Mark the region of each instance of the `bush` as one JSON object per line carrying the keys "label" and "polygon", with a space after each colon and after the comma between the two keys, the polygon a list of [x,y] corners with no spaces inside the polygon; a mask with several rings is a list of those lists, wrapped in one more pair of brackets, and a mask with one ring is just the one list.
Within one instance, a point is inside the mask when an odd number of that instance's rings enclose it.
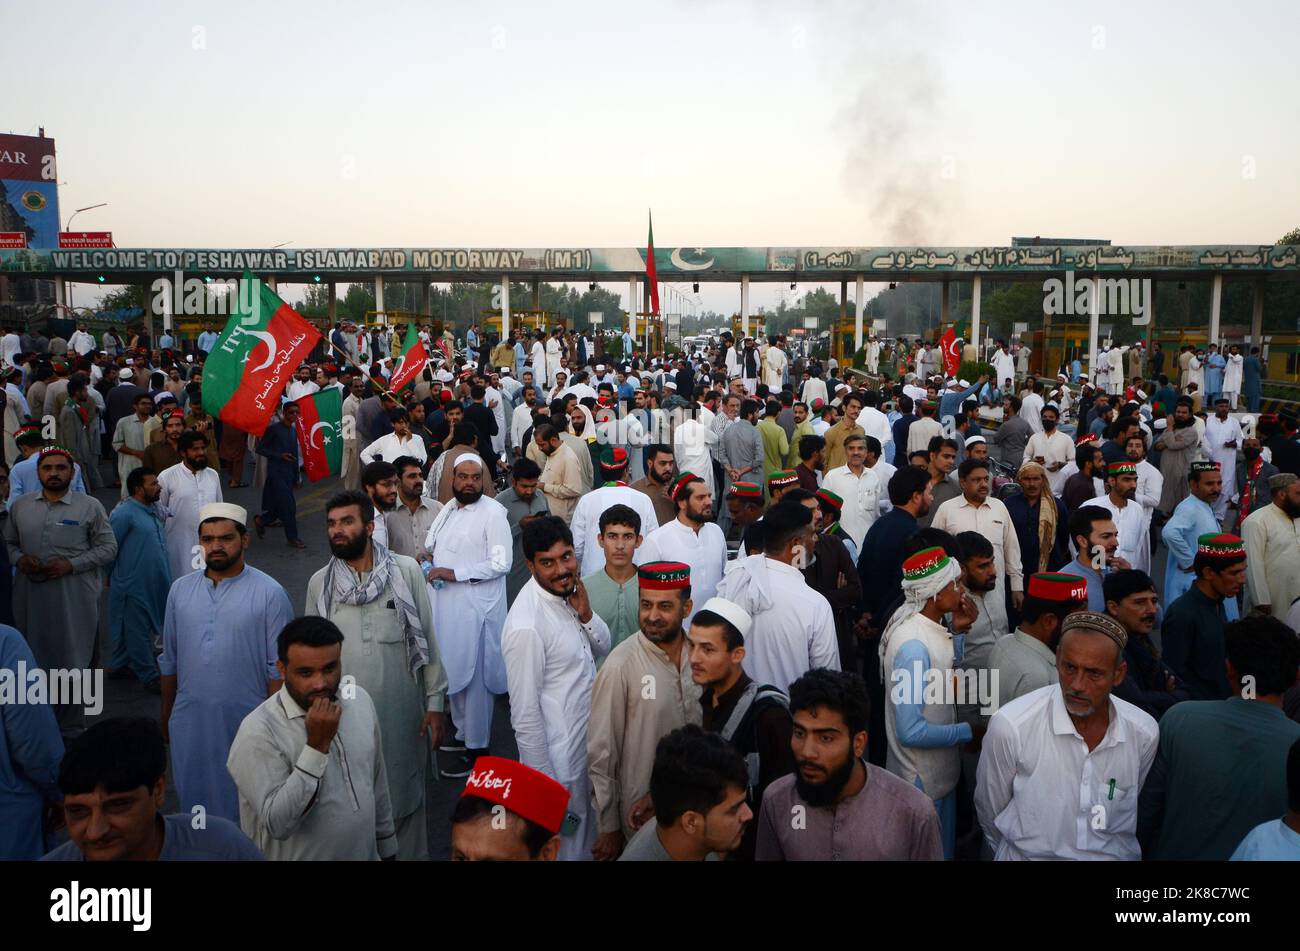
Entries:
{"label": "bush", "polygon": [[994,368],[990,363],[979,361],[964,361],[959,364],[958,379],[966,379],[969,383],[973,383],[982,375],[987,376],[990,380],[994,378]]}

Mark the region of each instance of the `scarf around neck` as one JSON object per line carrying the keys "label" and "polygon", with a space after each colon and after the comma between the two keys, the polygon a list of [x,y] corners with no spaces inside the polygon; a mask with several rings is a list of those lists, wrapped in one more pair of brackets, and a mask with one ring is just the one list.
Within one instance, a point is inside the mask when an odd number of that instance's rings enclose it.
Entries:
{"label": "scarf around neck", "polygon": [[409,669],[413,677],[418,676],[420,668],[428,663],[428,644],[408,583],[397,567],[390,551],[383,545],[372,541],[372,569],[364,580],[336,556],[330,559],[317,604],[317,614],[330,619],[334,604],[365,605],[378,600],[390,586],[402,617]]}

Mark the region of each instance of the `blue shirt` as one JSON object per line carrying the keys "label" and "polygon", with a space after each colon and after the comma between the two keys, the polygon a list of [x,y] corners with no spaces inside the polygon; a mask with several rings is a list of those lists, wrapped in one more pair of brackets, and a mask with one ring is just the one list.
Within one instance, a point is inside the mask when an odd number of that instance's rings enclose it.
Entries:
{"label": "blue shirt", "polygon": [[164,334],[159,337],[158,344],[160,349],[169,349],[174,347],[175,342],[174,337],[168,334]]}
{"label": "blue shirt", "polygon": [[[217,816],[207,815],[203,828],[194,828],[193,816],[186,814],[175,814],[161,817],[164,824],[163,846],[158,857],[158,861],[261,861],[265,858],[258,848],[235,823]],[[68,841],[45,855],[42,861],[85,861],[75,842]]]}
{"label": "blue shirt", "polygon": [[1246,836],[1231,857],[1229,861],[1300,861],[1300,834],[1293,830],[1280,818],[1257,826]]}
{"label": "blue shirt", "polygon": [[1088,593],[1088,611],[1100,613],[1106,613],[1106,604],[1103,589],[1103,575],[1088,565],[1082,564],[1077,557],[1063,568],[1059,569],[1062,573],[1081,576],[1087,581]]}
{"label": "blue shirt", "polygon": [[[42,490],[37,474],[38,453],[33,455],[16,463],[10,472],[10,490],[7,503],[11,508],[15,500],[25,494]],[[79,464],[74,463],[74,476],[70,487],[71,491],[85,493],[86,491]]]}
{"label": "blue shirt", "polygon": [[213,331],[205,331],[199,335],[197,342],[198,349],[209,352],[215,347],[219,340],[219,335]]}
{"label": "blue shirt", "polygon": [[[895,725],[898,742],[903,746],[928,749],[945,748],[969,742],[974,738],[971,726],[968,722],[949,724],[934,724],[924,718],[925,703],[917,696],[924,692],[911,687],[918,668],[920,673],[919,682],[923,685],[928,682],[927,676],[931,666],[931,658],[923,642],[919,640],[911,640],[902,645],[895,654],[893,672],[902,672],[901,680],[891,675],[891,689],[901,684],[903,699],[895,703],[896,716]],[[964,637],[959,635],[954,638],[954,664],[959,663],[964,647]],[[924,791],[918,777],[917,786]]]}
{"label": "blue shirt", "polygon": [[[64,745],[54,713],[47,703],[5,702],[0,704],[0,860],[35,860],[44,852],[41,818],[44,800],[61,800],[57,780]],[[25,698],[31,672],[39,669],[34,655],[21,634],[13,627],[0,624],[0,671],[10,672],[15,687]]]}

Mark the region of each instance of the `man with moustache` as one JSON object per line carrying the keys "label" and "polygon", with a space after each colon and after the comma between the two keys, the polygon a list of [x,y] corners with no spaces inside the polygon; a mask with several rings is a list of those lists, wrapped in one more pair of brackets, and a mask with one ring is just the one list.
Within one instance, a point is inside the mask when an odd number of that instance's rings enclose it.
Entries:
{"label": "man with moustache", "polygon": [[647,445],[644,450],[645,476],[630,486],[648,496],[654,508],[658,525],[665,525],[676,517],[676,508],[669,494],[671,489],[675,467],[675,461],[672,450],[669,446],[660,443]]}
{"label": "man with moustache", "polygon": [[1045,686],[1059,682],[1055,653],[1064,617],[1087,608],[1089,583],[1074,574],[1038,573],[1030,576],[1021,610],[1021,622],[1011,635],[997,641],[989,655],[988,668],[998,671],[998,700],[999,708],[1024,695]]}
{"label": "man with moustache", "polygon": [[413,456],[401,456],[392,461],[398,477],[398,503],[393,510],[385,515],[387,543],[390,551],[417,560],[423,557],[423,544],[429,528],[443,507],[437,500],[424,495],[425,484],[420,461]]}
{"label": "man with moustache", "polygon": [[281,408],[280,421],[269,426],[256,445],[256,452],[266,459],[266,476],[262,499],[262,513],[255,517],[254,522],[259,538],[264,536],[265,527],[269,524],[283,524],[288,546],[300,550],[306,547],[299,537],[297,530],[294,487],[299,477],[299,448],[295,429],[300,409],[295,402],[288,402]]}
{"label": "man with moustache", "polygon": [[[676,506],[676,518],[646,535],[637,557],[638,564],[661,561],[676,560],[689,564],[693,589],[699,598],[706,600],[714,595],[726,568],[727,548],[725,536],[714,521],[712,492],[702,478],[690,472],[683,472],[673,486],[672,497]],[[685,623],[691,620],[689,611]]]}
{"label": "man with moustache", "polygon": [[1146,522],[1143,506],[1137,500],[1137,472],[1135,463],[1125,461],[1110,463],[1107,469],[1107,494],[1087,501],[1086,505],[1103,508],[1110,512],[1117,529],[1119,542],[1118,555],[1133,569],[1144,572],[1149,571],[1151,558],[1149,536],[1145,528]]}
{"label": "man with moustache", "polygon": [[307,616],[288,622],[277,638],[277,667],[284,685],[246,717],[231,745],[227,767],[239,792],[240,826],[271,861],[323,860],[352,861],[393,860],[398,852],[378,718],[368,691],[354,682],[342,686],[342,632],[325,617]]}
{"label": "man with moustache", "polygon": [[[927,795],[886,770],[865,761],[869,701],[861,678],[851,673],[814,668],[795,681],[790,687],[790,709],[793,720],[791,745],[797,771],[772,782],[765,792],[758,824],[756,859],[760,861],[845,861],[938,860],[943,858],[939,819]],[[791,815],[802,815],[803,823],[791,823]]]}
{"label": "man with moustache", "polygon": [[200,510],[195,540],[202,550],[204,569],[186,573],[173,582],[167,598],[163,628],[163,652],[159,660],[162,704],[160,722],[170,748],[173,781],[182,813],[199,804],[210,814],[237,821],[240,812],[235,787],[223,765],[243,718],[280,688],[282,673],[276,668],[276,637],[294,615],[287,594],[277,581],[244,561],[249,541],[246,528],[247,512],[241,507],[225,503],[210,503]]}
{"label": "man with moustache", "polygon": [[[753,626],[750,616],[738,604],[716,597],[706,602],[693,619],[686,639],[692,678],[701,691],[702,726],[707,732],[720,734],[744,758],[748,775],[748,802],[755,816],[759,814],[765,791],[773,781],[794,771],[795,765],[791,742],[792,723],[787,695],[774,686],[757,684],[744,672],[745,640]],[[738,860],[753,860],[757,838],[757,823],[750,823],[733,857]]]}
{"label": "man with moustache", "polygon": [[507,608],[512,605],[519,592],[530,578],[526,562],[523,556],[521,539],[524,526],[539,517],[550,514],[546,499],[537,489],[541,469],[532,459],[518,458],[511,469],[511,486],[497,496],[497,501],[505,508],[510,526],[513,542],[511,567],[507,577]]}
{"label": "man with moustache", "polygon": [[444,732],[444,709],[447,680],[434,637],[433,615],[418,564],[408,556],[396,554],[373,542],[374,510],[363,492],[344,490],[326,502],[326,530],[332,558],[311,577],[306,590],[305,614],[329,618],[343,634],[342,662],[349,675],[372,696],[378,721],[400,860],[428,860],[428,840],[425,816],[425,773],[430,745],[438,745]]}
{"label": "man with moustache", "polygon": [[1143,710],[1158,721],[1173,704],[1190,699],[1190,693],[1171,669],[1162,661],[1159,650],[1150,637],[1158,616],[1159,600],[1153,581],[1145,572],[1134,570],[1121,570],[1108,575],[1104,580],[1107,614],[1122,624],[1128,636],[1124,654],[1128,672],[1123,682],[1116,687],[1115,694]]}
{"label": "man with moustache", "polygon": [[1216,532],[1203,535],[1198,539],[1193,564],[1194,581],[1191,587],[1168,606],[1161,627],[1161,645],[1165,662],[1184,681],[1194,700],[1222,700],[1229,696],[1229,686],[1224,663],[1224,630],[1227,622],[1236,619],[1236,598],[1246,583],[1247,558],[1243,542],[1238,536]]}
{"label": "man with moustache", "polygon": [[468,450],[452,456],[453,496],[429,528],[423,546],[428,556],[424,574],[431,587],[434,629],[447,675],[452,717],[457,729],[456,738],[442,750],[461,757],[441,767],[442,774],[451,778],[468,775],[474,757],[487,754],[496,695],[506,692],[506,673],[501,653],[501,630],[506,618],[506,577],[512,564],[513,542],[505,507],[483,493],[488,474],[479,454]]}
{"label": "man with moustache", "polygon": [[1241,530],[1248,558],[1248,567],[1245,601],[1246,610],[1285,618],[1295,600],[1300,596],[1300,481],[1294,473],[1275,474],[1268,483],[1272,504],[1262,506],[1245,518]]}
{"label": "man with moustache", "polygon": [[173,580],[196,570],[194,546],[199,523],[199,513],[204,506],[223,501],[220,475],[208,467],[207,439],[202,433],[188,431],[180,434],[176,444],[181,462],[159,472],[158,479],[161,489],[159,503],[168,514],[166,525],[170,568]]}
{"label": "man with moustache", "polygon": [[631,823],[631,809],[649,790],[655,747],[663,736],[686,723],[700,723],[699,688],[691,678],[682,622],[691,609],[690,566],[677,562],[651,562],[639,566],[639,631],[612,649],[597,675],[593,690],[588,743],[588,767],[594,795],[599,833],[592,851],[596,860],[616,860],[635,830]]}
{"label": "man with moustache", "polygon": [[1138,794],[1156,755],[1160,732],[1153,717],[1112,694],[1128,670],[1123,655],[1127,636],[1123,626],[1107,615],[1084,611],[1066,616],[1056,657],[1060,683],[1042,687],[1000,708],[991,718],[979,761],[975,804],[978,820],[996,860],[1137,860],[1142,857],[1136,834]]}
{"label": "man with moustache", "polygon": [[477,760],[451,816],[451,860],[455,862],[470,861],[556,861],[562,841],[560,835],[569,802],[568,790],[550,777],[521,763],[495,756],[484,756]]}
{"label": "man with moustache", "polygon": [[398,501],[400,481],[395,466],[382,460],[377,460],[363,467],[361,480],[363,489],[371,501],[376,516],[374,520],[373,539],[379,544],[389,547],[386,514],[394,511]]}
{"label": "man with moustache", "polygon": [[1180,397],[1172,415],[1167,418],[1164,433],[1155,439],[1154,448],[1160,450],[1160,469],[1164,480],[1159,510],[1165,513],[1173,513],[1189,493],[1188,473],[1192,464],[1192,455],[1200,439],[1195,423],[1190,397]]}
{"label": "man with moustache", "polygon": [[596,675],[594,656],[605,656],[610,650],[609,628],[593,610],[578,575],[572,535],[563,519],[547,515],[524,526],[521,545],[532,577],[509,610],[500,640],[511,701],[511,717],[521,762],[559,781],[571,794],[562,830],[561,860],[589,860],[596,835],[596,817],[592,811],[587,762],[587,740],[592,691]]}

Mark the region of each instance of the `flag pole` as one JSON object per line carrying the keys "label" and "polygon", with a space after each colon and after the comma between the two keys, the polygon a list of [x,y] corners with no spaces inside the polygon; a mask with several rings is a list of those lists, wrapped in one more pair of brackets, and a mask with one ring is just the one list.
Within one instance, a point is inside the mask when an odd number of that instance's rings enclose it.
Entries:
{"label": "flag pole", "polygon": [[366,371],[347,353],[341,350],[330,341],[328,337],[322,335],[322,338],[333,351],[343,358],[344,363],[349,363],[355,366],[364,373],[369,380],[378,388],[381,393],[386,393],[396,402],[401,402],[397,395],[387,388],[380,379],[373,377]]}

